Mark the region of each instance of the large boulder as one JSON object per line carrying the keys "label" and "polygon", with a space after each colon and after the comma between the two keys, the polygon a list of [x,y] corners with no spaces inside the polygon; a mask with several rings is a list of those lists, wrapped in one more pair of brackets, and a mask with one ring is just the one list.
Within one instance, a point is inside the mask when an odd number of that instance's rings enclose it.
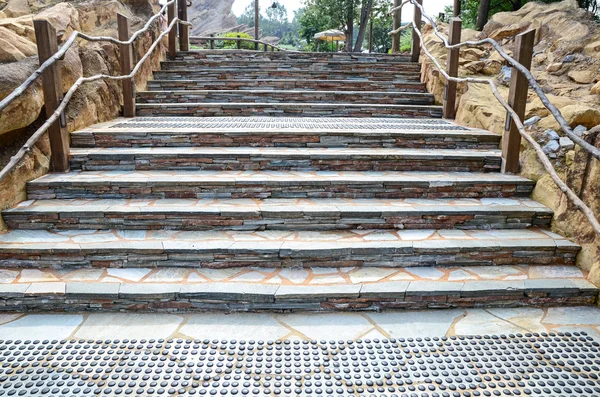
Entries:
{"label": "large boulder", "polygon": [[231,12],[232,6],[235,0],[194,0],[191,7],[188,11],[189,20],[193,25],[191,30],[191,34],[197,36],[202,36],[208,33],[225,31],[237,25],[237,18]]}
{"label": "large boulder", "polygon": [[37,50],[36,44],[33,43],[26,38],[19,35],[11,30],[4,27],[0,26],[0,63],[4,63],[15,62],[36,54]]}
{"label": "large boulder", "polygon": [[63,42],[76,30],[82,30],[79,21],[79,14],[76,8],[72,5],[65,2],[61,2],[50,8],[44,10],[35,16],[35,19],[46,20],[55,28],[57,33],[59,44]]}
{"label": "large boulder", "polygon": [[0,17],[9,18],[14,18],[30,14],[32,13],[28,0],[8,0],[5,5],[0,11],[1,14]]}

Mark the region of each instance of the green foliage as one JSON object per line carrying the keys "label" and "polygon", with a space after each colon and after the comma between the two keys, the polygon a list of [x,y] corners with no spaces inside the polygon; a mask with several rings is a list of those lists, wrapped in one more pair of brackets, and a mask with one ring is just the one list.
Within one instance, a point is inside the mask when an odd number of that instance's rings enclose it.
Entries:
{"label": "green foliage", "polygon": [[[242,32],[230,32],[220,35],[220,37],[231,38],[235,38],[239,36],[240,38],[253,39],[253,37],[246,33]],[[223,43],[223,48],[228,49],[233,49],[237,48],[237,41],[231,40],[224,40]],[[241,41],[241,48],[250,50],[255,49],[255,45],[253,42]]]}
{"label": "green foliage", "polygon": [[300,36],[307,41],[308,44],[314,44],[314,35],[319,32],[331,29],[338,29],[346,33],[348,32],[348,20],[357,18],[361,0],[304,0],[305,7],[304,12],[299,21],[300,25]]}
{"label": "green foliage", "polygon": [[408,29],[405,29],[405,30],[401,32],[400,43],[400,51],[403,52],[410,52],[412,48],[412,28]]}
{"label": "green foliage", "polygon": [[[392,29],[393,21],[392,22],[392,16],[388,14],[391,8],[392,8],[393,2],[385,0],[375,0],[373,4],[372,16],[373,18],[373,52],[377,52],[386,53],[391,49],[392,39],[388,34]],[[365,40],[368,46],[369,38],[369,31]]]}
{"label": "green foliage", "polygon": [[[276,1],[277,7],[273,9],[270,5],[272,4],[269,0],[267,8],[261,8],[259,15],[259,26],[262,32],[262,36],[274,36],[282,39],[282,44],[296,46],[300,44],[300,38],[298,34],[300,27],[299,20],[302,10],[295,11],[292,23],[288,19],[288,12],[286,6]],[[237,19],[238,24],[243,24],[252,27],[255,25],[254,18],[254,2],[251,2]],[[266,15],[263,15],[262,9]]]}

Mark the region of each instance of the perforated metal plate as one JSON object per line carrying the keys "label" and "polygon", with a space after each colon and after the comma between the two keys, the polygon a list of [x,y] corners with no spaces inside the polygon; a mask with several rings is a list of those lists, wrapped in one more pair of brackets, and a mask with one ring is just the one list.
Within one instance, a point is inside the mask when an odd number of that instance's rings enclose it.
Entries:
{"label": "perforated metal plate", "polygon": [[334,121],[329,118],[268,118],[264,117],[234,118],[218,118],[213,117],[201,118],[167,118],[159,117],[153,118],[141,117],[125,122],[116,124],[110,128],[220,128],[224,129],[231,128],[293,129],[329,129],[344,130],[367,129],[377,130],[381,129],[424,130],[430,129],[441,130],[467,130],[467,128],[452,124],[442,120],[424,119],[364,119],[358,118],[338,119]]}
{"label": "perforated metal plate", "polygon": [[337,341],[310,341],[162,340],[142,340],[0,341],[0,396],[117,396],[124,395],[147,396],[187,395],[250,396],[466,396],[600,396],[600,344],[583,333],[559,333],[498,336]]}

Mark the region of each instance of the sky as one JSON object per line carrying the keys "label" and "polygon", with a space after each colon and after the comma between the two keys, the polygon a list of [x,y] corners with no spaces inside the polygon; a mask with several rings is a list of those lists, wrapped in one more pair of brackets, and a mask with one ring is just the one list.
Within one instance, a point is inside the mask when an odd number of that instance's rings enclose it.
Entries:
{"label": "sky", "polygon": [[[424,7],[426,12],[430,15],[435,16],[444,11],[444,6],[453,4],[453,0],[424,0]],[[292,11],[302,7],[302,0],[278,0],[279,3],[284,5],[287,8],[290,19],[294,17]],[[244,9],[250,4],[252,3],[252,0],[236,0],[233,5],[232,10],[235,15],[238,16],[243,13]],[[407,4],[403,10],[402,19],[404,23],[412,20],[413,10],[411,5]],[[273,2],[273,0],[259,0],[259,4],[262,8],[270,6]],[[389,0],[391,4],[394,0]]]}

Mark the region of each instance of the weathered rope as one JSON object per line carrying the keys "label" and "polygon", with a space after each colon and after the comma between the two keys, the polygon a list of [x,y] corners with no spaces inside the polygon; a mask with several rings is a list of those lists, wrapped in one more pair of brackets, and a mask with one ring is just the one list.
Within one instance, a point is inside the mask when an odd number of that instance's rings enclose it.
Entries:
{"label": "weathered rope", "polygon": [[160,11],[149,19],[143,28],[134,33],[128,41],[120,41],[112,37],[104,36],[90,36],[78,31],[74,31],[67,40],[53,56],[48,59],[17,88],[16,88],[0,102],[0,112],[10,105],[13,101],[21,95],[41,76],[43,72],[59,60],[64,58],[65,54],[74,43],[77,38],[82,38],[92,42],[107,41],[119,45],[130,45],[142,34],[147,32],[153,22],[162,16],[169,6],[177,1],[171,0],[162,7]]}
{"label": "weathered rope", "polygon": [[101,74],[88,77],[80,77],[67,92],[57,109],[33,135],[29,138],[25,144],[11,159],[7,165],[0,172],[0,181],[2,181],[23,158],[27,153],[31,151],[37,142],[54,122],[57,121],[61,114],[66,108],[73,95],[82,84],[102,79],[114,80],[118,81],[133,78],[161,41],[174,27],[178,23],[188,23],[177,18],[174,18],[165,31],[160,34],[150,47],[146,53],[139,61],[133,69],[131,73],[127,75],[115,76]]}
{"label": "weathered rope", "polygon": [[[423,52],[433,63],[446,80],[457,82],[457,83],[468,82],[480,84],[489,84],[495,97],[500,103],[510,114],[512,119],[520,134],[534,149],[538,157],[556,185],[583,214],[587,218],[598,237],[600,237],[600,223],[591,209],[565,184],[555,170],[552,164],[544,152],[541,146],[527,133],[522,122],[514,110],[501,95],[495,83],[492,79],[477,78],[466,78],[450,77],[434,56],[428,50],[419,27],[413,22],[406,26],[412,25],[414,30],[421,41]],[[465,44],[450,46],[447,41],[440,35],[436,25],[429,16],[425,14],[423,8],[414,0],[408,0],[412,3],[420,8],[424,17],[431,21],[435,32],[443,41],[446,48],[450,49],[459,47]],[[526,70],[528,70],[513,59],[509,57],[512,61],[516,63]]]}

